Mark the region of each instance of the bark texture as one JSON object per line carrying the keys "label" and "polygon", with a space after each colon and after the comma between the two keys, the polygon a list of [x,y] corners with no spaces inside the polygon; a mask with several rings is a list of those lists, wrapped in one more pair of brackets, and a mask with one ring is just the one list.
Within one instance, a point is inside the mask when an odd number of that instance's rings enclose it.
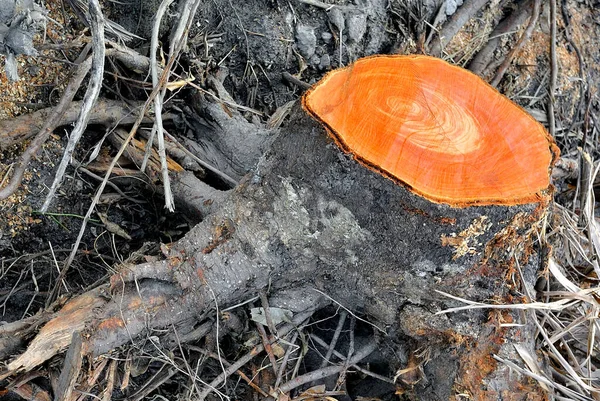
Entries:
{"label": "bark texture", "polygon": [[[258,290],[270,290],[272,306],[281,306],[296,312],[311,308],[324,294],[357,313],[364,314],[387,335],[387,339],[411,354],[410,360],[421,365],[424,373],[418,382],[400,375],[398,387],[420,400],[449,399],[463,392],[477,399],[545,399],[537,384],[497,363],[492,356],[496,354],[520,364],[513,347],[516,342],[535,355],[532,323],[516,313],[478,310],[436,315],[441,309],[460,305],[435,291],[442,291],[471,300],[503,303],[523,300],[519,291],[532,291],[539,259],[532,246],[536,227],[545,212],[545,205],[535,204],[513,207],[482,207],[456,208],[429,202],[365,167],[340,151],[319,125],[297,108],[289,124],[282,130],[258,164],[211,214],[178,242],[165,248],[165,261],[126,267],[112,277],[110,285],[83,295],[91,298],[82,305],[89,313],[78,316],[78,321],[60,323],[62,338],[50,350],[46,343],[58,326],[51,320],[32,342],[28,350],[8,365],[8,373],[35,367],[69,344],[71,332],[85,326],[83,349],[89,354],[100,355],[154,329],[174,325],[183,336],[213,312],[215,303],[224,308],[254,296]],[[503,327],[502,323],[523,323],[518,329]]]}
{"label": "bark texture", "polygon": [[[50,107],[17,117],[12,119],[0,120],[0,149],[6,147],[12,146],[32,137],[37,134],[44,124],[55,111],[54,107]],[[91,111],[88,124],[93,124],[114,125],[115,123],[126,124],[134,123],[136,115],[133,111],[144,103],[139,103],[131,105],[121,101],[107,100],[99,100]],[[67,125],[75,122],[80,111],[83,103],[82,101],[76,101],[71,103],[58,125]]]}

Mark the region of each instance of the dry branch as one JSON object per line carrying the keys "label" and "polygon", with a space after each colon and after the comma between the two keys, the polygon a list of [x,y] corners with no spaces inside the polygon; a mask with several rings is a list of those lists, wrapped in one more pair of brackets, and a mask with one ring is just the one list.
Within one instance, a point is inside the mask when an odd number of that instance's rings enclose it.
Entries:
{"label": "dry branch", "polygon": [[490,33],[488,41],[478,52],[469,64],[469,70],[481,76],[482,76],[490,64],[495,51],[497,48],[503,35],[509,34],[510,32],[515,31],[523,24],[531,13],[531,7],[533,3],[533,0],[523,0],[511,14],[498,23],[495,29]]}
{"label": "dry branch", "polygon": [[[26,114],[10,119],[4,120],[0,120],[0,147],[3,148],[15,145],[31,138],[39,132],[44,124],[49,120],[56,111],[55,107],[51,107]],[[143,102],[127,102],[115,100],[99,99],[90,113],[88,124],[98,124],[108,126],[123,124],[125,125],[132,124],[136,117],[134,113],[136,109],[143,105]],[[82,106],[82,101],[74,101],[68,105],[61,119],[57,122],[56,127],[60,126],[69,125],[75,122]]]}
{"label": "dry branch", "polygon": [[541,7],[541,0],[534,0],[533,8],[529,22],[525,30],[521,36],[506,57],[496,72],[496,73],[490,84],[495,87],[499,84],[515,55],[530,37],[536,27]]}
{"label": "dry branch", "polygon": [[439,57],[443,57],[443,52],[444,48],[467,22],[477,14],[489,1],[487,0],[466,0],[461,7],[458,8],[456,12],[445,24],[437,35],[433,39],[430,47],[429,54]]}
{"label": "dry branch", "polygon": [[89,5],[88,16],[92,34],[92,49],[93,53],[90,78],[78,119],[63,153],[63,156],[55,174],[54,181],[40,210],[43,213],[47,211],[55,194],[62,182],[65,172],[71,161],[72,155],[79,140],[83,134],[89,121],[89,115],[98,98],[103,81],[105,54],[104,29],[105,23],[98,0],[90,0]]}

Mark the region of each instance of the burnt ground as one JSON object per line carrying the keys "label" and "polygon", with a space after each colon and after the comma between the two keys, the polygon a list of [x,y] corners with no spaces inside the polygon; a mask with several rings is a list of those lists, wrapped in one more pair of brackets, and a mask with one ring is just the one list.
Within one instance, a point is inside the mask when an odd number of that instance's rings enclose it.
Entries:
{"label": "burnt ground", "polygon": [[[371,0],[367,1],[328,1],[332,9],[321,8],[322,3],[276,0],[214,0],[200,2],[184,53],[174,70],[183,77],[194,77],[194,84],[213,91],[208,78],[216,75],[235,103],[257,111],[242,113],[248,122],[263,126],[278,108],[300,97],[304,89],[285,74],[312,85],[328,71],[348,64],[357,58],[380,53],[427,54],[446,19],[438,1]],[[64,296],[76,294],[106,278],[117,263],[137,263],[160,255],[160,245],[180,239],[199,219],[180,211],[171,214],[164,210],[160,182],[136,177],[116,177],[114,182],[125,192],[126,197],[108,190],[96,210],[128,233],[130,239],[126,239],[95,215],[87,228],[77,257],[64,283],[56,283],[58,272],[78,234],[80,224],[99,181],[81,170],[69,169],[64,183],[48,214],[37,213],[52,182],[70,127],[57,129],[28,170],[22,188],[10,198],[0,202],[0,320],[10,322],[35,313],[46,305],[46,295],[57,285],[65,286]],[[598,157],[596,119],[598,108],[600,18],[598,1],[570,1],[559,3],[557,60],[559,69],[556,94],[557,140],[563,155],[574,156],[585,131],[587,151]],[[545,124],[550,64],[549,6],[543,2],[538,26],[512,62],[498,88]],[[22,59],[21,69],[22,81],[13,85],[1,74],[3,118],[10,117],[54,104],[67,79],[66,71],[83,46]],[[480,11],[473,13],[466,24],[437,56],[467,67],[498,23],[525,1],[492,0]],[[158,1],[132,0],[128,3],[104,2],[104,13],[142,38],[149,38]],[[146,75],[133,72],[117,62],[108,63],[102,96],[111,99],[144,100],[149,88],[142,84]],[[195,88],[185,86],[172,93],[166,109],[175,116],[166,127],[180,137],[193,137],[186,119],[194,110]],[[49,36],[54,43],[71,43],[86,27],[59,1],[48,2],[49,16],[63,25],[48,24]],[[348,390],[351,396],[394,398],[394,385],[362,381],[359,372],[348,378]],[[481,74],[489,81],[524,29],[525,25],[501,36],[488,67]],[[74,157],[85,162],[105,132],[104,126],[90,126]],[[26,144],[0,149],[0,187]],[[330,338],[336,324],[336,311],[325,310],[315,318],[318,333]],[[167,14],[159,37],[164,52],[169,51],[171,25],[177,21],[178,11],[175,3]],[[186,378],[173,376],[156,392],[168,398],[185,392]],[[99,176],[116,149],[105,142],[94,165]],[[394,366],[374,359],[372,370],[385,376],[393,376]],[[224,339],[229,358],[238,355],[241,339]],[[159,367],[149,361],[136,380],[143,384]],[[148,55],[148,40],[134,40],[127,45],[144,55]],[[209,174],[207,182],[223,190],[228,186]],[[318,353],[309,355],[304,363],[309,366]],[[251,398],[250,392],[236,394],[241,398]],[[571,195],[567,193],[560,198],[567,203]],[[340,341],[349,341],[347,331]],[[578,51],[584,64],[581,70]],[[567,188],[561,181],[557,188]]]}

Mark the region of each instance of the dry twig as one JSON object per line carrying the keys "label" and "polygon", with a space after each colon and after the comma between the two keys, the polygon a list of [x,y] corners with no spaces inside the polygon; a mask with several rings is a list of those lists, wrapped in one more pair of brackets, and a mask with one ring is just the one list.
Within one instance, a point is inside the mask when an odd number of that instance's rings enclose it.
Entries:
{"label": "dry twig", "polygon": [[14,193],[20,184],[26,169],[29,163],[49,137],[53,131],[60,123],[65,113],[91,66],[91,58],[88,58],[78,66],[74,75],[67,86],[64,93],[55,109],[55,113],[49,118],[28,147],[22,155],[15,168],[12,176],[9,182],[4,188],[0,189],[0,200],[6,199]]}
{"label": "dry twig", "polygon": [[540,12],[541,4],[541,0],[534,0],[533,10],[528,24],[524,32],[508,54],[496,72],[496,73],[490,84],[496,88],[504,75],[516,53],[522,48],[525,43],[531,36],[537,24]]}
{"label": "dry twig", "polygon": [[327,353],[324,358],[322,362],[320,367],[323,368],[330,362],[338,340],[345,323],[348,314],[345,310],[341,310],[340,316],[336,330],[332,339],[328,347]]}
{"label": "dry twig", "polygon": [[466,23],[484,6],[490,1],[486,0],[466,0],[447,23],[441,29],[438,36],[435,37],[432,42],[429,53],[435,56],[443,56],[443,49]]}
{"label": "dry twig", "polygon": [[487,43],[478,51],[469,64],[469,70],[481,76],[489,65],[493,55],[500,42],[501,37],[511,33],[524,23],[527,17],[531,14],[530,9],[534,0],[526,0],[521,2],[518,8],[513,11],[510,15],[502,20],[490,34]]}
{"label": "dry twig", "polygon": [[331,366],[319,369],[297,377],[280,386],[272,395],[275,396],[278,394],[285,394],[294,389],[304,384],[336,374],[345,370],[346,366],[352,366],[358,363],[377,349],[378,345],[376,341],[373,340],[358,351],[354,355],[351,359],[347,360],[344,365],[335,366]]}
{"label": "dry twig", "polygon": [[[166,88],[162,87],[154,101],[155,121],[151,135],[148,141],[148,146],[146,150],[146,154],[150,153],[154,133],[157,133],[158,143],[158,152],[161,164],[162,180],[164,188],[165,206],[169,211],[174,212],[174,203],[168,171],[165,148],[162,115],[162,109]],[[158,38],[160,26],[163,16],[167,9],[173,0],[163,0],[157,10],[153,26],[152,33],[150,55],[150,70],[152,78],[152,84],[154,88],[158,87],[159,81],[156,52],[158,47]],[[173,44],[172,44],[170,57],[173,57]],[[182,24],[183,18],[180,18],[180,25]],[[148,159],[145,156],[144,161]],[[142,166],[145,167],[145,162]]]}
{"label": "dry twig", "polygon": [[68,143],[63,154],[63,157],[56,173],[54,181],[40,210],[42,213],[46,212],[59,186],[61,185],[66,169],[69,165],[74,150],[88,124],[90,112],[95,103],[98,98],[102,85],[104,69],[105,52],[104,33],[104,18],[99,4],[97,0],[90,0],[88,16],[89,14],[92,37],[92,46],[93,50],[90,81],[89,85],[84,97],[83,105],[76,124],[72,132]]}

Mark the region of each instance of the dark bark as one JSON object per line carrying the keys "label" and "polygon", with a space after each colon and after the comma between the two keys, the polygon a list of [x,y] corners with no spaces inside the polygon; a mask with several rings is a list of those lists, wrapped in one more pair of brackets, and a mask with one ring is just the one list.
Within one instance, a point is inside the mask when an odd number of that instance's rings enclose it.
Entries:
{"label": "dark bark", "polygon": [[[72,331],[84,329],[83,352],[98,355],[138,337],[151,328],[175,326],[182,336],[214,312],[215,301],[221,307],[232,306],[257,294],[259,290],[270,289],[270,306],[281,306],[296,312],[312,308],[325,294],[353,311],[363,314],[387,334],[387,339],[403,349],[428,349],[430,361],[424,365],[425,379],[414,385],[404,380],[419,399],[447,399],[457,392],[467,392],[477,399],[493,399],[509,394],[512,399],[523,399],[531,392],[542,394],[536,384],[496,363],[493,354],[518,361],[512,344],[519,343],[534,355],[533,328],[516,313],[478,310],[436,315],[442,309],[460,305],[435,291],[442,291],[471,300],[502,303],[521,300],[515,295],[521,282],[532,292],[538,259],[532,245],[536,227],[546,206],[538,204],[510,207],[482,207],[454,208],[441,204],[433,204],[363,166],[341,152],[319,126],[298,109],[255,168],[208,217],[181,240],[165,249],[165,261],[128,267],[112,277],[110,286],[86,293],[85,312],[78,322],[52,321],[45,326],[63,331],[60,342],[44,328],[25,353],[8,365],[9,372],[35,367],[68,345]],[[501,322],[524,323],[520,329],[501,327]],[[515,265],[518,261],[524,277],[517,276]],[[48,338],[53,338],[53,349],[49,350]]]}

